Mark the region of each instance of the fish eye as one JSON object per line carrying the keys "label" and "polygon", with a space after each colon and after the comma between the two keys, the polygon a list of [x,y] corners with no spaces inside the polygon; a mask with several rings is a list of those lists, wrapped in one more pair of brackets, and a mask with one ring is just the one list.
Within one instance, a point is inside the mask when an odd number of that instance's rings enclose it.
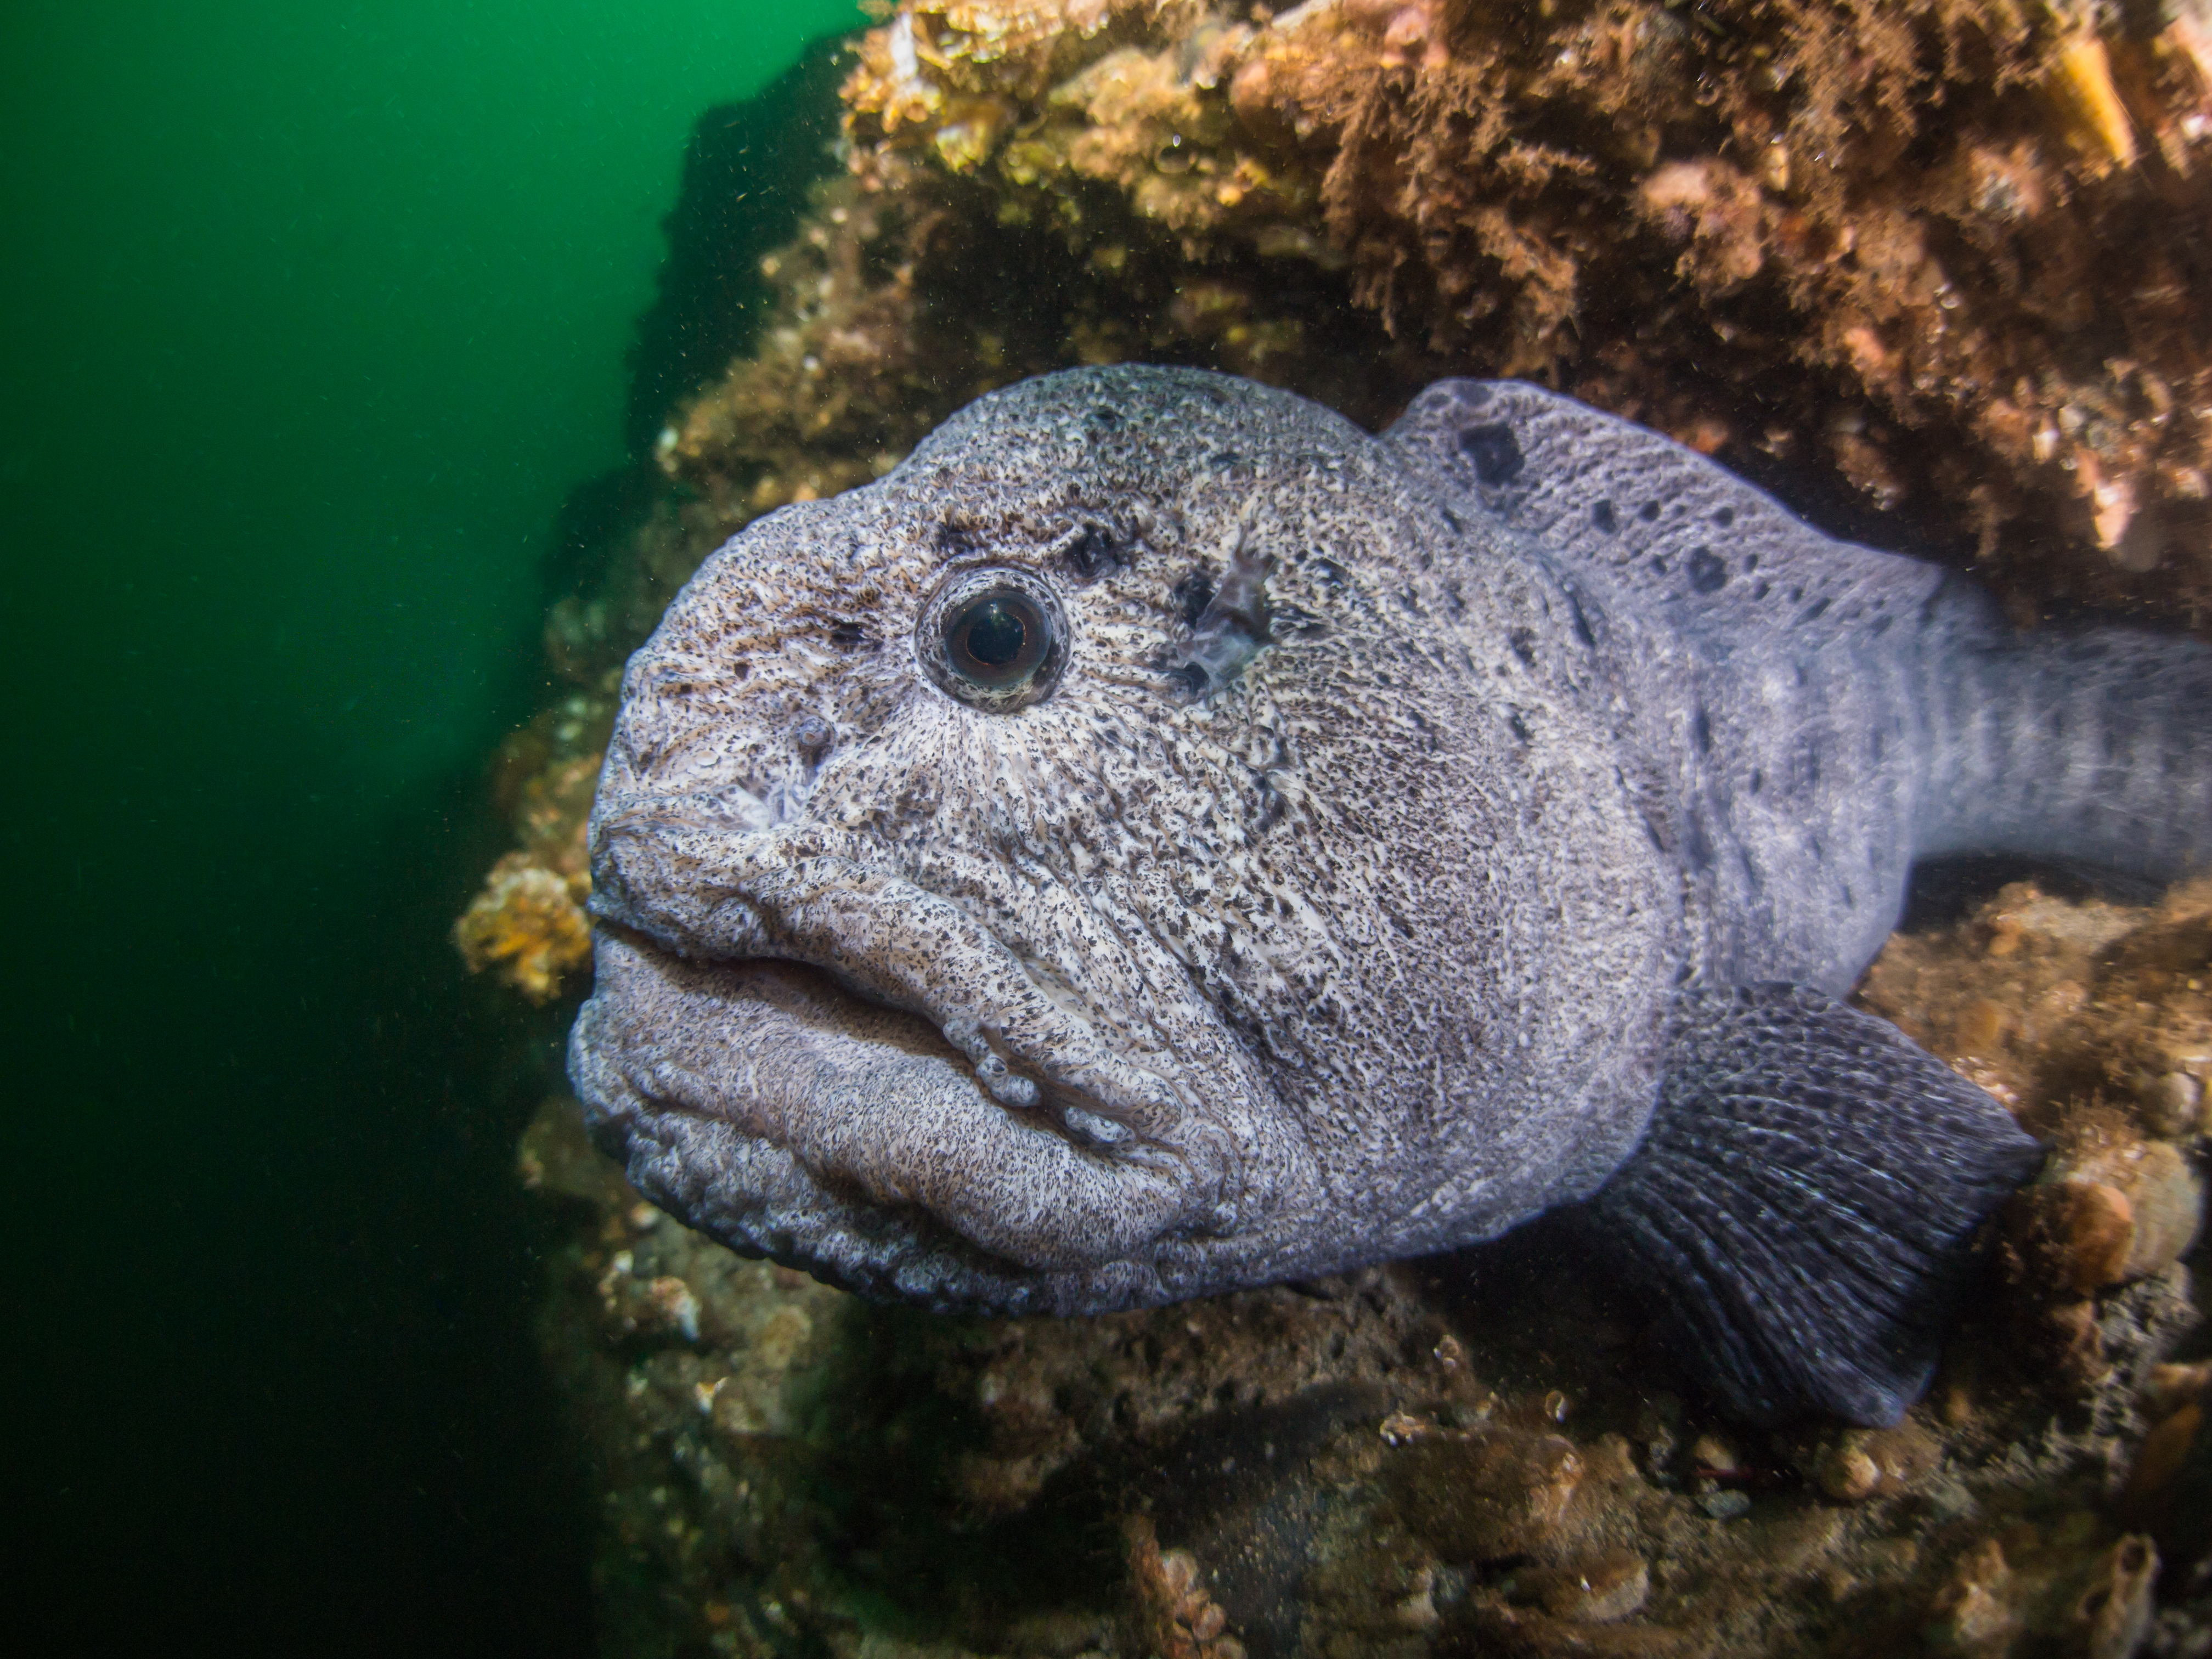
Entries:
{"label": "fish eye", "polygon": [[955,673],[979,686],[996,690],[1018,684],[1034,672],[1050,643],[1050,624],[1029,597],[1011,588],[988,592],[967,601],[946,623],[947,656]]}
{"label": "fish eye", "polygon": [[1048,582],[1036,573],[1009,567],[962,570],[946,580],[925,606],[917,629],[916,647],[921,665],[941,690],[965,703],[1002,713],[1043,697],[1056,683],[1068,655],[1068,626],[1060,602]]}

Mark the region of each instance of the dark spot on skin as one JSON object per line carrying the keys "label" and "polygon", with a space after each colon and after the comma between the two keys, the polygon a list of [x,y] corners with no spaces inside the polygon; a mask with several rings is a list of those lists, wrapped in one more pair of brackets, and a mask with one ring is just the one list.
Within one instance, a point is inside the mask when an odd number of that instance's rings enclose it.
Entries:
{"label": "dark spot on skin", "polygon": [[1745,574],[1749,574],[1756,572],[1759,566],[1759,555],[1754,551],[1746,554],[1742,562],[1742,568]]}
{"label": "dark spot on skin", "polygon": [[1763,894],[1765,885],[1763,874],[1748,850],[1739,848],[1739,855],[1747,892],[1754,896]]}
{"label": "dark spot on skin", "polygon": [[1460,387],[1457,391],[1457,400],[1464,406],[1471,408],[1481,407],[1490,401],[1492,388],[1486,385],[1476,384]]}
{"label": "dark spot on skin", "polygon": [[1886,748],[1886,733],[1878,726],[1870,733],[1870,750],[1872,761],[1878,765],[1884,760]]}
{"label": "dark spot on skin", "polygon": [[1732,526],[1735,520],[1735,515],[1734,508],[1723,506],[1711,514],[1711,520],[1719,526],[1725,528]]}
{"label": "dark spot on skin", "polygon": [[1463,615],[1466,607],[1461,585],[1456,580],[1444,582],[1442,588],[1449,614],[1455,618]]}
{"label": "dark spot on skin", "polygon": [[810,714],[801,717],[793,729],[792,738],[795,750],[811,763],[817,763],[834,741],[834,732],[830,726],[818,715]]}
{"label": "dark spot on skin", "polygon": [[1210,677],[1204,665],[1190,661],[1169,671],[1167,677],[1175,688],[1184,696],[1194,698],[1204,694],[1210,682]]}
{"label": "dark spot on skin", "polygon": [[1692,725],[1693,737],[1700,751],[1710,753],[1713,744],[1713,736],[1710,715],[1705,708],[1699,708],[1694,716]]}
{"label": "dark spot on skin", "polygon": [[1486,486],[1498,486],[1510,483],[1519,475],[1524,466],[1524,457],[1512,429],[1501,422],[1467,427],[1458,434],[1458,446],[1472,464],[1479,481]]}
{"label": "dark spot on skin", "polygon": [[734,681],[743,680],[750,674],[749,664],[740,660],[732,664],[729,671],[731,678]]}
{"label": "dark spot on skin", "polygon": [[1263,834],[1273,828],[1286,814],[1287,804],[1284,797],[1264,773],[1257,775],[1259,809],[1255,824],[1256,832]]}
{"label": "dark spot on skin", "polygon": [[1701,545],[1692,551],[1686,568],[1692,590],[1700,594],[1710,594],[1718,591],[1729,580],[1729,574],[1723,562],[1709,547]]}
{"label": "dark spot on skin", "polygon": [[1341,587],[1346,581],[1346,574],[1343,568],[1334,561],[1324,556],[1316,556],[1310,560],[1310,567],[1318,580],[1332,587]]}
{"label": "dark spot on skin", "polygon": [[1754,769],[1748,780],[1748,793],[1753,795],[1759,794],[1763,788],[1763,770]]}
{"label": "dark spot on skin", "polygon": [[1594,507],[1592,514],[1593,521],[1599,531],[1607,536],[1616,533],[1619,527],[1619,519],[1613,502],[1608,499],[1601,499]]}
{"label": "dark spot on skin", "polygon": [[1594,633],[1578,595],[1571,589],[1566,592],[1566,598],[1571,613],[1573,629],[1578,640],[1587,647],[1595,648],[1596,642]]}
{"label": "dark spot on skin", "polygon": [[1756,584],[1753,591],[1753,600],[1764,600],[1771,591],[1770,584],[1764,580]]}
{"label": "dark spot on skin", "polygon": [[1663,554],[1654,552],[1651,562],[1654,570],[1658,574],[1663,575],[1668,573],[1670,568],[1668,561]]}
{"label": "dark spot on skin", "polygon": [[1096,524],[1084,524],[1077,538],[1066,550],[1063,557],[1078,580],[1084,582],[1094,581],[1107,570],[1127,562],[1126,555],[1109,532]]}
{"label": "dark spot on skin", "polygon": [[1526,666],[1533,667],[1534,661],[1534,635],[1533,630],[1523,627],[1510,630],[1508,637],[1509,644],[1515,656]]}
{"label": "dark spot on skin", "polygon": [[1118,428],[1122,423],[1123,417],[1119,410],[1110,406],[1101,405],[1091,408],[1086,417],[1090,423],[1100,428],[1109,430]]}
{"label": "dark spot on skin", "polygon": [[1416,592],[1409,587],[1397,590],[1395,596],[1400,606],[1409,614],[1418,617],[1424,614]]}
{"label": "dark spot on skin", "polygon": [[1832,600],[1824,597],[1816,600],[1806,608],[1799,620],[1808,623],[1816,620],[1825,614],[1829,608]]}
{"label": "dark spot on skin", "polygon": [[1694,812],[1688,818],[1683,845],[1683,854],[1692,871],[1701,873],[1710,868],[1713,860],[1713,848],[1703,822]]}
{"label": "dark spot on skin", "polygon": [[968,556],[981,550],[981,539],[974,526],[960,520],[949,518],[940,525],[936,536],[937,545],[940,554],[948,558]]}
{"label": "dark spot on skin", "polygon": [[1194,570],[1179,582],[1171,592],[1177,617],[1185,626],[1194,626],[1214,597],[1215,585],[1211,577],[1202,570]]}
{"label": "dark spot on skin", "polygon": [[1532,741],[1531,731],[1522,714],[1517,710],[1509,710],[1507,719],[1509,726],[1518,740],[1525,745]]}
{"label": "dark spot on skin", "polygon": [[1646,523],[1656,523],[1660,515],[1660,504],[1654,500],[1642,504],[1638,510],[1638,516]]}
{"label": "dark spot on skin", "polygon": [[1464,526],[1455,514],[1449,507],[1440,509],[1442,517],[1451,530],[1455,535],[1464,533]]}
{"label": "dark spot on skin", "polygon": [[1841,884],[1841,894],[1844,908],[1850,909],[1856,908],[1856,896],[1851,886],[1846,882]]}
{"label": "dark spot on skin", "polygon": [[1304,638],[1314,637],[1327,633],[1327,625],[1320,618],[1297,607],[1277,605],[1271,606],[1269,618],[1270,630],[1279,636],[1286,635]]}
{"label": "dark spot on skin", "polygon": [[855,623],[847,622],[836,624],[830,631],[830,638],[834,644],[844,648],[853,648],[873,644],[871,637],[861,625]]}
{"label": "dark spot on skin", "polygon": [[1245,459],[1240,453],[1234,451],[1220,451],[1208,457],[1209,465],[1225,471],[1244,465]]}

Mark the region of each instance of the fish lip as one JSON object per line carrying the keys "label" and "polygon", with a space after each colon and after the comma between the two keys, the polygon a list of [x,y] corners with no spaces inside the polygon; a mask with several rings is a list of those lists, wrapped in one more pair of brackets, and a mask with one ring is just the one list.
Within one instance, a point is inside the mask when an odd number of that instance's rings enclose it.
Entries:
{"label": "fish lip", "polygon": [[[607,933],[627,933],[694,964],[793,962],[819,971],[855,996],[924,1019],[974,1063],[976,1093],[991,1095],[950,1119],[958,1155],[921,1158],[939,1166],[915,1176],[887,1163],[893,1154],[860,1143],[854,1126],[822,1121],[799,1091],[781,1103],[799,1117],[777,1132],[786,1147],[834,1144],[840,1149],[822,1172],[859,1185],[882,1204],[912,1200],[919,1183],[923,1207],[979,1248],[1027,1268],[1068,1272],[1141,1255],[1166,1238],[1237,1231],[1269,1206],[1247,1180],[1255,1136],[1236,1121],[1254,1116],[1241,1102],[1228,1113],[1188,1097],[1174,1075],[1136,1063],[1089,1022],[1052,999],[1012,951],[958,904],[866,861],[854,838],[812,824],[746,828],[713,795],[605,798],[592,822],[593,912]],[[887,1146],[906,1131],[888,1118],[874,1120]],[[1052,1112],[1024,1109],[1022,1080]]]}
{"label": "fish lip", "polygon": [[[634,800],[594,818],[592,915],[600,921],[631,927],[667,948],[695,959],[793,961],[820,970],[862,999],[926,1019],[975,1066],[980,1083],[1003,1105],[1019,1111],[1065,1102],[1124,1133],[1103,1138],[1123,1155],[1171,1155],[1194,1109],[1170,1079],[1127,1060],[1086,1022],[1054,1001],[1014,951],[960,906],[895,874],[869,866],[802,824],[732,833],[715,797],[677,801],[665,796]],[[641,890],[669,893],[668,869],[640,884],[640,863],[658,865],[685,839],[714,836],[730,854],[709,881],[691,884],[709,903],[684,908],[639,900]]]}

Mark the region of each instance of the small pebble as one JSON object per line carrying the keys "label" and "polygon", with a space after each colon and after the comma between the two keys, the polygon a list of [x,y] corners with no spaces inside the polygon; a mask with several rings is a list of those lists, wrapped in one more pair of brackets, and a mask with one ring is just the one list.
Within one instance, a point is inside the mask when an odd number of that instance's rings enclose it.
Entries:
{"label": "small pebble", "polygon": [[1736,1518],[1747,1514],[1752,1507],[1752,1501],[1748,1494],[1741,1491],[1725,1490],[1705,1494],[1697,1500],[1699,1507],[1710,1518],[1723,1521]]}
{"label": "small pebble", "polygon": [[1953,1034],[1954,1043],[1963,1053],[1986,1055],[1997,1048],[2008,1025],[2008,1013],[2000,1005],[1988,999],[1979,999],[1972,1004],[1957,1018]]}
{"label": "small pebble", "polygon": [[1518,1575],[1517,1594],[1538,1601],[1553,1617],[1583,1623],[1607,1623],[1622,1620],[1640,1610],[1648,1600],[1650,1586],[1649,1568],[1643,1558],[1627,1551],[1613,1551],[1600,1556],[1577,1559],[1557,1566],[1534,1568]]}
{"label": "small pebble", "polygon": [[1843,1447],[1820,1462],[1819,1479],[1823,1493],[1838,1501],[1856,1503],[1873,1496],[1881,1480],[1881,1470],[1870,1455],[1859,1447]]}
{"label": "small pebble", "polygon": [[2142,1094],[2146,1127],[2154,1134],[2168,1138],[2187,1136],[2202,1127],[2201,1115],[2204,1103],[2204,1090],[2202,1082],[2183,1071],[2171,1071],[2152,1079]]}
{"label": "small pebble", "polygon": [[1708,1432],[1698,1436],[1690,1447],[1689,1458],[1695,1473],[1707,1477],[1729,1478],[1742,1472],[1737,1452],[1731,1443],[1718,1435]]}
{"label": "small pebble", "polygon": [[2162,1363],[2152,1366],[2146,1388],[2148,1406],[2155,1415],[2167,1413],[2199,1401],[2212,1387],[2212,1360],[2191,1363]]}
{"label": "small pebble", "polygon": [[2123,1495],[2123,1508],[2142,1513],[2159,1499],[2178,1470],[2186,1462],[2202,1425],[2202,1407],[2193,1402],[2183,1406],[2159,1423],[2143,1440]]}

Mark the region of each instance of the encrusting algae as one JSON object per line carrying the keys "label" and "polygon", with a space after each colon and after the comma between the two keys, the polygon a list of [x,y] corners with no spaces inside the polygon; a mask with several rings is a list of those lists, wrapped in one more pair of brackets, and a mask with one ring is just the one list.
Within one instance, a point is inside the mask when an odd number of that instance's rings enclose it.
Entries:
{"label": "encrusting algae", "polygon": [[611,695],[573,695],[505,740],[496,761],[495,793],[521,844],[497,862],[481,891],[454,926],[454,940],[471,971],[494,970],[501,979],[538,1003],[551,998],[564,975],[589,960],[590,923],[581,907],[591,889],[585,827],[615,706]]}
{"label": "encrusting algae", "polygon": [[1343,270],[1352,302],[1459,360],[1540,379],[1735,461],[1756,454],[1835,472],[1878,508],[1916,501],[1918,522],[1988,557],[2015,557],[1999,534],[2023,520],[2100,552],[2067,586],[2100,599],[2151,590],[2125,580],[2175,558],[2185,605],[2203,608],[2212,364],[2195,316],[2212,138],[2212,63],[2203,10],[1940,0],[1876,7],[1803,0],[1565,5],[1339,0],[1237,15],[1193,3],[919,3],[869,36],[846,94],[854,147],[914,155],[988,192],[1000,222],[1050,225],[1110,260],[1123,215],[1199,267],[1241,256]]}
{"label": "encrusting algae", "polygon": [[[1194,362],[1291,387],[1376,427],[1440,374],[1518,373],[1661,428],[1775,489],[1830,529],[1969,563],[2021,618],[2087,602],[2212,627],[2212,351],[2199,314],[2212,222],[2212,21],[2197,3],[1473,3],[1322,0],[1278,11],[1068,0],[1068,3],[902,5],[855,44],[838,167],[761,270],[771,300],[747,350],[673,410],[646,467],[655,495],[548,620],[548,657],[571,690],[501,751],[494,781],[519,842],[455,931],[467,959],[542,1000],[586,958],[582,830],[621,664],[703,556],[758,514],[879,477],[939,420],[985,390],[1077,362]],[[1954,921],[1893,938],[1859,999],[2005,1103],[2056,1153],[1991,1229],[1987,1286],[1928,1399],[1894,1429],[1743,1432],[1702,1407],[1644,1338],[1641,1310],[1585,1277],[1546,1222],[1485,1252],[1085,1322],[952,1320],[869,1307],[787,1270],[738,1259],[641,1203],[556,1096],[524,1138],[521,1170],[567,1226],[544,1320],[546,1346],[600,1463],[607,1517],[599,1580],[609,1652],[1063,1655],[2212,1653],[2212,1362],[2191,1287],[2212,1092],[2212,886],[2133,907],[2044,882],[2010,884]]]}

